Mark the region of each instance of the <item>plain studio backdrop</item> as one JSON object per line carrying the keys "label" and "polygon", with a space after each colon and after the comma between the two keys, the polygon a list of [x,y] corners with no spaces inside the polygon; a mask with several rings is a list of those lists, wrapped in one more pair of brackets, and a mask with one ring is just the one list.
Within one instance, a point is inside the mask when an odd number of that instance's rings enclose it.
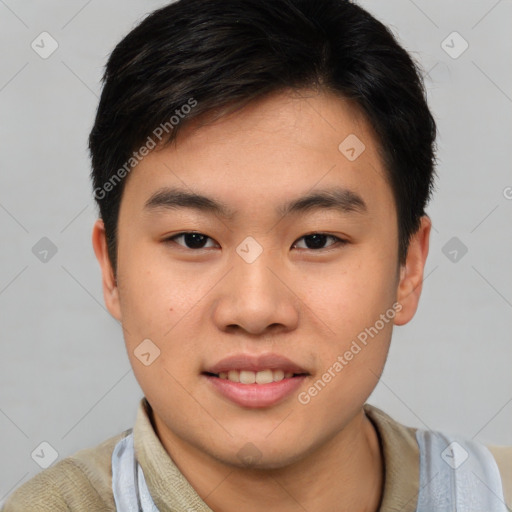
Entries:
{"label": "plain studio backdrop", "polygon": [[[0,222],[1,244],[0,287],[0,503],[15,488],[43,469],[41,465],[98,443],[132,426],[141,391],[133,376],[125,350],[121,328],[104,308],[100,271],[91,244],[91,230],[97,215],[89,179],[90,165],[86,147],[100,92],[100,79],[106,59],[116,43],[148,13],[168,2],[147,0],[100,0],[44,1],[0,0],[0,38],[2,51],[0,71]],[[409,426],[442,430],[490,444],[512,444],[512,172],[512,67],[511,1],[365,0],[360,4],[386,23],[423,67],[430,104],[439,127],[439,158],[437,191],[427,211],[433,220],[430,252],[426,266],[422,298],[415,318],[408,325],[395,328],[386,370],[369,401]]]}

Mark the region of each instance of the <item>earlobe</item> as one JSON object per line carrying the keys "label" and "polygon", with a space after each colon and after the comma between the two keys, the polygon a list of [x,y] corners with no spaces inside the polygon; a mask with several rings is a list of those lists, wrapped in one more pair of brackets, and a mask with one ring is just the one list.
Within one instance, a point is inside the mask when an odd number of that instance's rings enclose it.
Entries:
{"label": "earlobe", "polygon": [[121,322],[121,311],[119,297],[119,291],[108,253],[105,229],[103,221],[100,217],[94,224],[92,234],[92,243],[95,254],[100,266],[102,274],[102,280],[103,294],[106,307],[113,317]]}
{"label": "earlobe", "polygon": [[424,269],[429,248],[429,240],[432,222],[429,217],[425,215],[421,219],[420,227],[415,234],[411,237],[408,250],[405,264],[400,269],[400,277],[397,292],[397,302],[401,305],[401,309],[396,315],[394,321],[395,325],[403,325],[409,322],[413,318],[418,306],[422,288]]}

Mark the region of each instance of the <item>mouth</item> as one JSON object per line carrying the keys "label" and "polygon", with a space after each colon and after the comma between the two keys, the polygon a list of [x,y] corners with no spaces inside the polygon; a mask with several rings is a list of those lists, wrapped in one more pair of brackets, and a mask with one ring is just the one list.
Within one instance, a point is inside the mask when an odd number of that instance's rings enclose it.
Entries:
{"label": "mouth", "polygon": [[201,374],[205,379],[214,395],[240,407],[247,408],[260,408],[271,407],[292,397],[303,383],[311,374],[305,369],[283,356],[271,353],[256,355],[242,353],[228,357],[205,369]]}

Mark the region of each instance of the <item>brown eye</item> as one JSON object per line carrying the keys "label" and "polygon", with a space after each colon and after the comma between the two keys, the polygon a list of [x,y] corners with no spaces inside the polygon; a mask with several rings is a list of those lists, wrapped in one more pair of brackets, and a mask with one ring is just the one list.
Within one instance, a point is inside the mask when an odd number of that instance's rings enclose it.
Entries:
{"label": "brown eye", "polygon": [[[203,234],[195,232],[183,232],[166,239],[166,242],[171,241],[183,246],[189,249],[201,249],[205,248],[205,245],[208,240],[213,240],[207,236]],[[181,243],[177,241],[181,239]]]}
{"label": "brown eye", "polygon": [[[333,235],[326,234],[320,233],[314,233],[312,234],[306,235],[298,240],[304,240],[306,247],[299,247],[307,249],[315,250],[327,248],[332,246],[339,242],[342,245],[347,242]],[[325,245],[328,239],[335,241],[326,247]],[[297,246],[298,242],[294,242],[294,247]]]}

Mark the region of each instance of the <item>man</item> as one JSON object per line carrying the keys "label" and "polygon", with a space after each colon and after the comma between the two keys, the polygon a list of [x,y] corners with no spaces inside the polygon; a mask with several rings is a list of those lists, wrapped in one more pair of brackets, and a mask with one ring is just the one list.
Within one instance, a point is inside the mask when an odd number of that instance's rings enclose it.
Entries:
{"label": "man", "polygon": [[151,14],[118,44],[107,64],[102,95],[90,140],[94,194],[101,211],[91,239],[102,271],[105,305],[121,323],[132,368],[144,393],[134,428],[55,464],[14,492],[4,511],[31,510],[290,511],[506,511],[505,500],[511,501],[511,448],[491,448],[439,433],[405,427],[366,401],[378,382],[388,354],[393,326],[406,324],[416,314],[432,225],[425,209],[433,189],[435,128],[416,65],[382,24],[354,3],[341,0],[181,0]]}

